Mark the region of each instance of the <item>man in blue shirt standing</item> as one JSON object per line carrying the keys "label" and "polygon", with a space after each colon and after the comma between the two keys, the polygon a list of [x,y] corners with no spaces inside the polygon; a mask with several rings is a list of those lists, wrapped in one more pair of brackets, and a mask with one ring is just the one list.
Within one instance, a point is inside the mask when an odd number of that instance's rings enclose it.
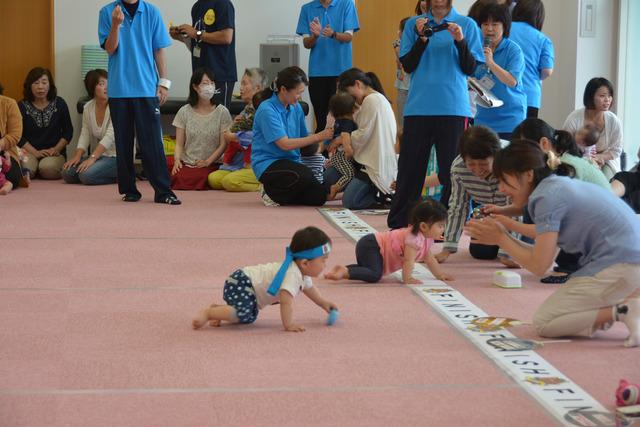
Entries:
{"label": "man in blue shirt standing", "polygon": [[316,133],[326,128],[326,117],[328,113],[329,100],[336,91],[337,77],[343,72],[352,68],[352,43],[353,34],[359,30],[359,23],[355,5],[353,0],[314,0],[302,6],[296,31],[299,35],[304,36],[303,43],[306,49],[310,49],[309,71],[309,94],[313,106],[316,123]]}
{"label": "man in blue shirt standing", "polygon": [[167,73],[164,50],[171,42],[158,8],[143,0],[117,0],[101,8],[99,15],[99,42],[109,55],[109,107],[115,134],[118,174],[118,189],[124,201],[133,202],[140,200],[141,194],[136,187],[133,159],[134,135],[137,139],[144,169],[155,192],[154,202],[175,205],[182,204],[170,188],[170,180],[164,152],[160,119],[160,105],[166,101],[171,82],[165,77]]}
{"label": "man in blue shirt standing", "polygon": [[229,108],[235,83],[237,79],[237,71],[235,47],[235,9],[230,0],[198,0],[191,9],[192,25],[185,24],[170,28],[170,34],[173,39],[183,42],[191,52],[192,67],[194,71],[198,68],[205,67],[211,69],[214,73],[214,82],[217,92],[214,98],[218,104],[222,104]]}

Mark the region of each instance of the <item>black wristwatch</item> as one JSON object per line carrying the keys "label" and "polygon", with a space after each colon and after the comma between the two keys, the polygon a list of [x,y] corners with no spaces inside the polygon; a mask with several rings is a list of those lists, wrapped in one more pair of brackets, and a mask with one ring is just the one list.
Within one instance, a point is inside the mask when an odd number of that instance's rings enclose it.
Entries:
{"label": "black wristwatch", "polygon": [[203,32],[202,30],[197,30],[196,33],[196,39],[199,43],[200,42],[202,38]]}
{"label": "black wristwatch", "polygon": [[334,31],[331,36],[332,39],[337,39],[337,33],[338,32]]}

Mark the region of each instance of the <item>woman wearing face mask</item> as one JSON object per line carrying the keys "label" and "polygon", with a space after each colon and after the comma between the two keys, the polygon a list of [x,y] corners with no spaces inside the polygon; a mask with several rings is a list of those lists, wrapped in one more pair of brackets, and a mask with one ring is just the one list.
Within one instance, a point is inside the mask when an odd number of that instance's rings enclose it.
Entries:
{"label": "woman wearing face mask", "polygon": [[592,159],[602,171],[609,180],[620,170],[620,157],[623,147],[622,141],[623,137],[622,124],[616,115],[610,111],[613,102],[614,92],[612,83],[604,77],[597,77],[590,80],[586,85],[583,98],[584,107],[573,111],[566,119],[563,128],[573,135],[587,123],[593,124],[601,136],[596,145],[596,154],[592,156]]}
{"label": "woman wearing face mask", "polygon": [[228,109],[222,105],[216,104],[214,99],[215,89],[213,72],[205,68],[199,68],[193,74],[190,82],[188,104],[182,107],[176,115],[173,124],[176,128],[176,143],[173,167],[171,171],[171,188],[175,190],[209,190],[208,181],[209,174],[218,169],[222,155],[226,147],[224,133],[233,123]]}

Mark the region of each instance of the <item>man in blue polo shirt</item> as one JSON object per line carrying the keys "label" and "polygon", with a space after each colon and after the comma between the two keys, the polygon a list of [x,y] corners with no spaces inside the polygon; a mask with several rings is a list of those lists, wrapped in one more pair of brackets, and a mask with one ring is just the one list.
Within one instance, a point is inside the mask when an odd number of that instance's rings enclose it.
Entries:
{"label": "man in blue polo shirt", "polygon": [[352,42],[353,33],[359,31],[359,23],[355,5],[353,0],[314,0],[302,6],[296,32],[300,35],[304,36],[303,43],[306,48],[311,50],[309,64],[309,94],[313,106],[316,123],[316,133],[326,128],[326,117],[328,113],[329,100],[336,91],[336,80],[339,75],[352,67]]}
{"label": "man in blue polo shirt", "polygon": [[215,97],[217,104],[222,104],[229,108],[235,83],[237,79],[237,71],[235,47],[235,12],[234,7],[230,0],[198,0],[191,9],[192,25],[185,24],[170,28],[171,37],[184,43],[191,52],[192,68],[195,72],[196,68],[205,67],[211,69],[214,73],[214,81],[217,91]]}
{"label": "man in blue polo shirt", "polygon": [[142,157],[142,163],[150,183],[155,191],[154,202],[176,205],[181,203],[170,189],[170,180],[163,147],[160,117],[160,105],[166,101],[171,82],[165,77],[167,73],[164,50],[171,42],[158,8],[143,0],[117,0],[103,7],[99,14],[99,42],[109,55],[109,107],[115,135],[118,175],[118,187],[124,201],[133,202],[140,200],[141,195],[136,186],[133,159],[134,135],[137,139]]}

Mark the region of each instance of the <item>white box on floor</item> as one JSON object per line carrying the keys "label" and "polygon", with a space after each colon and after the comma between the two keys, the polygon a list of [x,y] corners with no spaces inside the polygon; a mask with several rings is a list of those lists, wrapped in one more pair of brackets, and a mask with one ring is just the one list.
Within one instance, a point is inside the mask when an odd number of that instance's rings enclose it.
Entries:
{"label": "white box on floor", "polygon": [[493,280],[493,285],[504,288],[522,288],[521,279],[519,274],[513,271],[505,270],[499,270],[494,273]]}

